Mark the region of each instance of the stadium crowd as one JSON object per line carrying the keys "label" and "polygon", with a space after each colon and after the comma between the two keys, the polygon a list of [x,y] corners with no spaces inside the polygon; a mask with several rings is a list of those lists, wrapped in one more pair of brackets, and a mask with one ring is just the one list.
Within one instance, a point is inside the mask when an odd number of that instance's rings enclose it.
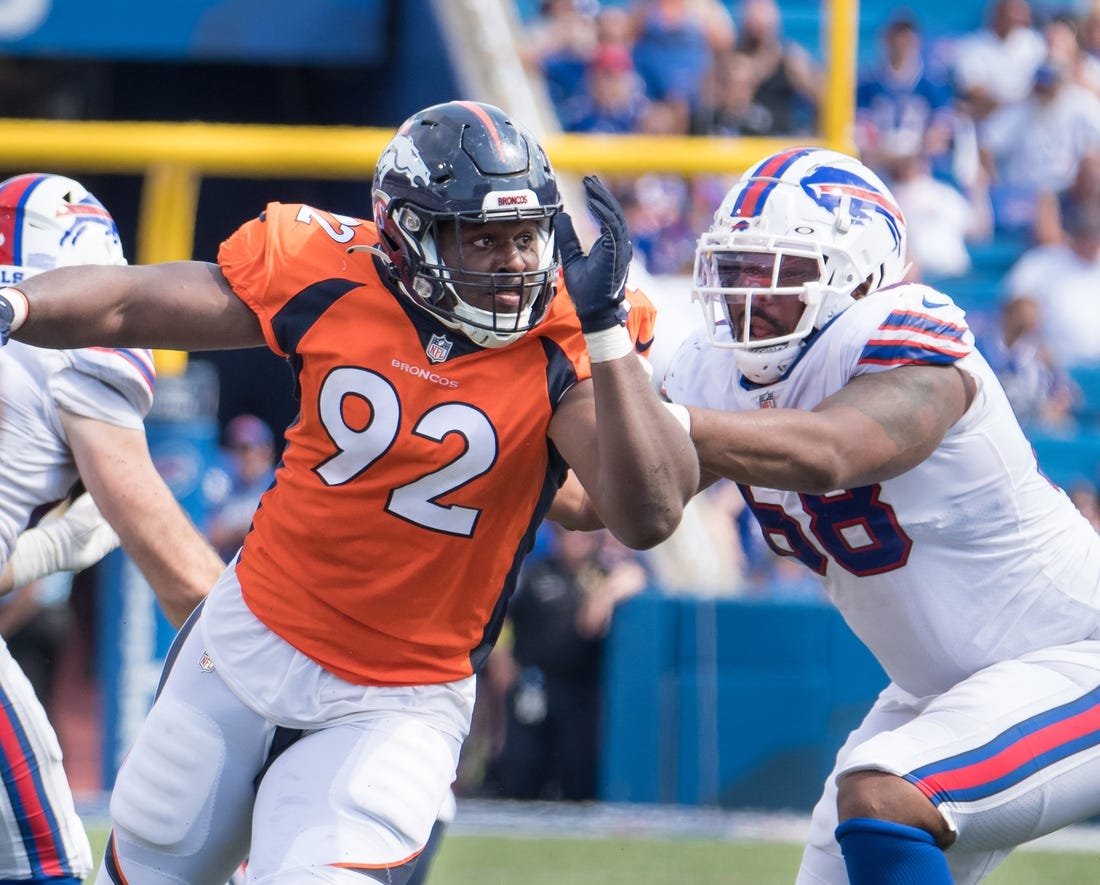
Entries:
{"label": "stadium crowd", "polygon": [[[862,159],[890,185],[908,219],[911,279],[926,279],[948,292],[964,309],[984,351],[989,355],[1023,425],[1038,438],[1093,432],[1100,393],[1090,371],[1100,362],[1100,333],[1092,322],[1100,263],[1100,2],[989,0],[978,17],[971,6],[949,13],[930,7],[864,9],[878,23],[875,44],[860,51],[855,136]],[[519,4],[527,25],[525,60],[531,71],[545,80],[563,130],[581,132],[802,136],[813,141],[825,66],[814,45],[786,37],[784,19],[800,6],[767,0],[558,0]],[[613,189],[629,213],[633,242],[650,275],[681,277],[691,272],[697,230],[704,229],[731,179],[709,176],[644,175],[612,181]],[[772,569],[755,561],[751,534],[745,538],[748,588],[782,591]],[[1077,471],[1073,478],[1083,496],[1095,492],[1097,476]]]}

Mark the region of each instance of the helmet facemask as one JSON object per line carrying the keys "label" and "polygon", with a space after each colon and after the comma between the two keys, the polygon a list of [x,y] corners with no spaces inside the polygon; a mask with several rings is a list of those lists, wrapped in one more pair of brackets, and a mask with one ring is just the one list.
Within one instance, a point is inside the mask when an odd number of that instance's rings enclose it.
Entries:
{"label": "helmet facemask", "polygon": [[736,360],[743,375],[758,383],[770,383],[783,374],[800,351],[806,338],[839,310],[842,300],[851,303],[850,291],[828,285],[830,268],[819,245],[802,241],[767,241],[712,231],[701,236],[696,253],[692,297],[702,305],[709,338],[715,346],[737,350]]}
{"label": "helmet facemask", "polygon": [[[532,216],[512,213],[506,216],[468,217],[460,215],[438,216],[429,219],[419,242],[421,259],[413,275],[414,296],[446,324],[458,329],[481,347],[499,347],[512,343],[540,322],[554,292],[558,271],[555,242],[549,212]],[[523,270],[472,270],[467,267],[474,260],[464,256],[464,240],[476,235],[478,226],[494,222],[521,223],[527,221],[533,238],[531,252],[536,258],[535,267]],[[507,228],[487,229],[486,234],[505,233]]]}

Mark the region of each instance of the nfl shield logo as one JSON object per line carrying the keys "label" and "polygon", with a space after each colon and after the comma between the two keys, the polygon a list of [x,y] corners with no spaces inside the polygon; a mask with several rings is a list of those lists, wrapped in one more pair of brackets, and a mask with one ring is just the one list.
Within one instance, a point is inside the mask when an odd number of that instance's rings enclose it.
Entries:
{"label": "nfl shield logo", "polygon": [[770,392],[766,392],[758,395],[758,406],[761,408],[776,408],[776,403],[774,395]]}
{"label": "nfl shield logo", "polygon": [[429,343],[426,348],[426,355],[432,363],[437,363],[445,361],[448,357],[453,345],[453,344],[445,335],[439,334],[433,334]]}
{"label": "nfl shield logo", "polygon": [[209,672],[214,670],[214,662],[205,651],[200,655],[199,664],[200,669],[205,672]]}

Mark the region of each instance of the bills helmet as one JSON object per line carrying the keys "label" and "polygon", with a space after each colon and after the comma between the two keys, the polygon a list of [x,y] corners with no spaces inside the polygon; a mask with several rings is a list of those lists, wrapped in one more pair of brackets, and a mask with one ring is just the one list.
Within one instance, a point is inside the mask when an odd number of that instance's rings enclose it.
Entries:
{"label": "bills helmet", "polygon": [[[693,299],[701,304],[711,344],[732,349],[739,371],[752,382],[769,385],[783,376],[812,333],[867,293],[902,281],[906,273],[906,223],[895,199],[881,179],[856,158],[831,150],[805,147],[784,150],[754,165],[726,194],[709,229],[698,240],[693,271]],[[788,299],[794,299],[802,305],[800,312]]]}
{"label": "bills helmet", "polygon": [[17,283],[22,279],[56,267],[86,265],[119,265],[126,264],[116,224],[104,206],[77,181],[55,174],[29,173],[9,178],[0,183],[0,274],[7,283]]}
{"label": "bills helmet", "polygon": [[[378,159],[373,182],[373,215],[392,280],[407,297],[483,347],[500,347],[515,341],[541,321],[555,292],[559,266],[551,222],[562,206],[555,175],[541,146],[497,107],[468,101],[454,101],[427,108],[406,120]],[[440,232],[450,224],[456,241],[460,224],[529,219],[536,223],[538,266],[521,274],[522,294],[518,308],[505,308],[495,294],[518,288],[516,272],[476,272],[446,265],[440,254]],[[460,290],[485,292],[491,307],[474,306],[462,298]]]}

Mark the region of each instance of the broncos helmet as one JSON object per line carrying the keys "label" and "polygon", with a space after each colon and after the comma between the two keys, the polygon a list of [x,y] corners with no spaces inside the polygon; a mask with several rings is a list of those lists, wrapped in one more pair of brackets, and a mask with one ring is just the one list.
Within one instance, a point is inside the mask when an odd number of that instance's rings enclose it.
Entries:
{"label": "broncos helmet", "polygon": [[[497,107],[468,101],[453,101],[425,109],[409,118],[398,130],[377,161],[373,184],[373,215],[392,280],[407,297],[483,347],[500,347],[516,341],[542,320],[555,293],[559,266],[551,221],[562,207],[555,175],[541,146]],[[467,271],[446,265],[440,255],[439,235],[444,225],[453,225],[457,236],[459,224],[533,218],[537,227],[538,268],[522,273],[523,296],[518,310],[475,307],[460,296],[460,288],[477,289],[491,296],[496,306],[496,291],[515,290],[517,274]]]}
{"label": "broncos helmet", "polygon": [[[698,240],[693,271],[693,299],[701,304],[710,341],[716,346],[734,349],[734,359],[742,375],[756,383],[769,385],[783,376],[812,333],[867,293],[902,281],[906,273],[906,223],[896,201],[881,179],[856,158],[830,150],[803,146],[781,151],[754,165],[726,194],[709,229]],[[764,315],[776,298],[797,298],[804,306],[793,328],[779,328]]]}
{"label": "broncos helmet", "polygon": [[0,273],[6,281],[14,283],[40,272],[62,266],[126,264],[116,224],[104,206],[76,180],[55,174],[29,173],[9,178],[0,183]]}

